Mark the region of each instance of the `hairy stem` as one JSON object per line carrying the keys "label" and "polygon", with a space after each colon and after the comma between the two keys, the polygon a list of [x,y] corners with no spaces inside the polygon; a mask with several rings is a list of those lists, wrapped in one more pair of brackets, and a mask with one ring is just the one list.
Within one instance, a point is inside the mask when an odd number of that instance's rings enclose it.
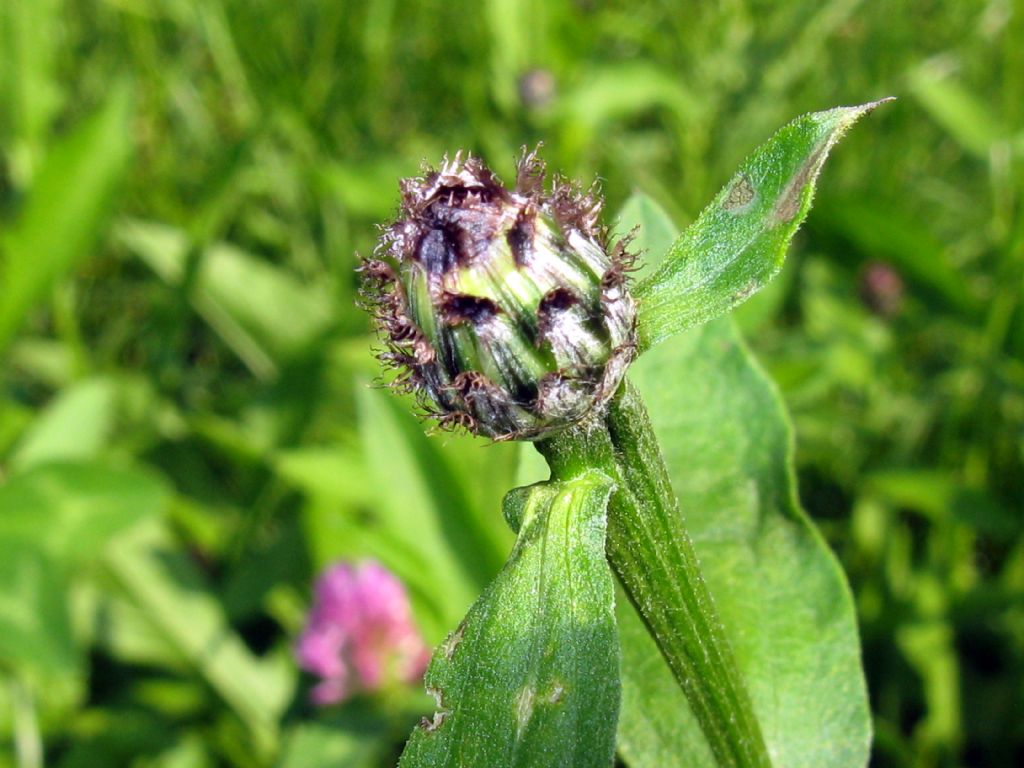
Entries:
{"label": "hairy stem", "polygon": [[723,766],[768,768],[770,761],[752,705],[698,564],[663,459],[641,397],[627,380],[611,403],[603,420],[585,423],[537,444],[557,479],[573,478],[590,468],[598,468],[618,483],[609,505],[607,553],[611,565],[646,624],[688,700],[718,763]]}

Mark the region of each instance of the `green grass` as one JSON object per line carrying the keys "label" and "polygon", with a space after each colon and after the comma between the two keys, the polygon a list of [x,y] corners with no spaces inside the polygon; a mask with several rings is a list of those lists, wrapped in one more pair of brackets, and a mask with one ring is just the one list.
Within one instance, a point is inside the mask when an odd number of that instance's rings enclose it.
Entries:
{"label": "green grass", "polygon": [[[364,386],[376,375],[366,317],[353,306],[355,253],[371,252],[379,224],[397,209],[397,179],[461,147],[479,153],[508,178],[520,146],[542,142],[550,167],[585,181],[599,176],[613,213],[635,188],[654,196],[682,226],[692,220],[750,150],[798,113],[897,95],[845,140],[819,182],[818,202],[781,278],[738,312],[747,338],[779,384],[796,419],[802,498],[845,564],[857,599],[876,730],[874,763],[880,766],[1016,765],[1024,758],[1024,536],[1024,172],[1024,3],[863,2],[707,3],[492,0],[481,2],[146,0],[0,0],[0,624],[0,765],[30,765],[38,745],[48,765],[236,766],[386,765],[425,704],[414,690],[322,714],[311,709],[290,653],[317,569],[336,557],[376,556],[408,582],[419,622],[432,643],[443,637],[502,562],[512,539],[499,516],[501,494],[514,484],[515,452],[463,438],[427,439],[403,403]],[[891,264],[906,285],[900,310],[884,317],[864,304],[858,282],[873,261]],[[523,76],[538,70],[551,74],[552,95],[537,75],[525,101]]]}

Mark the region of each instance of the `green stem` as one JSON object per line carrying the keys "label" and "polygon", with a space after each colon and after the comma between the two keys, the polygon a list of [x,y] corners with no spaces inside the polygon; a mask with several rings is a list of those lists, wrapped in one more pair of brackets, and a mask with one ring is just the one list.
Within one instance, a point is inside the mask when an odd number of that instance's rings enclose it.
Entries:
{"label": "green stem", "polygon": [[689,702],[719,765],[766,768],[771,764],[752,705],[712,599],[703,578],[642,399],[628,380],[612,401],[603,421],[585,423],[537,444],[557,479],[573,478],[590,468],[598,468],[618,483],[609,505],[607,549],[608,559],[650,631]]}
{"label": "green stem", "polygon": [[43,751],[33,694],[27,684],[16,678],[12,677],[9,682],[9,686],[14,722],[14,739],[18,768],[43,768]]}

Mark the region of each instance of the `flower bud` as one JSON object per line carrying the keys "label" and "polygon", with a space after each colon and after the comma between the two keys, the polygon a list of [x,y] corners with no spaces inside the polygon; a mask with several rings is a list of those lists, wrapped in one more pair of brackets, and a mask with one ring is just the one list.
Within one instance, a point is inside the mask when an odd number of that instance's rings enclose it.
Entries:
{"label": "flower bud", "polygon": [[635,305],[626,288],[626,274],[631,262],[623,241],[611,246],[607,230],[598,223],[602,200],[556,178],[550,192],[544,190],[544,167],[533,152],[520,159],[515,190],[508,190],[480,160],[458,156],[422,177],[403,181],[399,220],[385,229],[374,258],[363,263],[364,289],[387,349],[380,357],[401,370],[397,381],[417,393],[424,408],[444,425],[458,425],[494,439],[539,439],[578,421],[612,396],[634,354]]}

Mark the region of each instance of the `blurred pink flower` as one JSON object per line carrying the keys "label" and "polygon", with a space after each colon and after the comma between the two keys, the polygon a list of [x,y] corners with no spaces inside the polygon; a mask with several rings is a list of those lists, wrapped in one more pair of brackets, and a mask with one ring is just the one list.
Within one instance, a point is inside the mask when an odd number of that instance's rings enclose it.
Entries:
{"label": "blurred pink flower", "polygon": [[899,314],[903,304],[905,289],[904,282],[900,274],[892,265],[882,262],[870,262],[862,269],[860,277],[860,294],[863,302],[874,312],[884,318],[891,318]]}
{"label": "blurred pink flower", "polygon": [[413,623],[409,601],[404,586],[392,573],[376,562],[366,561],[356,565],[341,563],[331,566],[322,573],[314,588],[314,601],[306,625],[296,645],[296,655],[300,666],[323,679],[312,689],[311,698],[318,706],[339,703],[359,691],[372,692],[397,681],[414,682],[422,677],[431,655]]}

